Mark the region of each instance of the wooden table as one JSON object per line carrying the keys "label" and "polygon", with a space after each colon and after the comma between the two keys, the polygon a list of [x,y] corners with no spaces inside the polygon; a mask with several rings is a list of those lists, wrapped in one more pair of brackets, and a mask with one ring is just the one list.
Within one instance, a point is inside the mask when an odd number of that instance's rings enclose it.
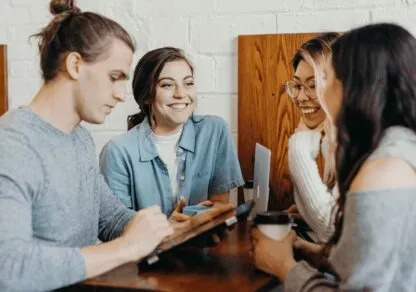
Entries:
{"label": "wooden table", "polygon": [[190,248],[179,250],[172,255],[159,261],[154,267],[140,272],[134,263],[124,265],[98,277],[87,280],[73,287],[69,291],[131,291],[131,289],[142,290],[171,291],[213,291],[217,292],[224,291],[238,292],[243,291],[267,291],[272,286],[277,284],[276,280],[270,276],[255,269],[248,254],[249,250],[248,223],[242,222],[237,224],[222,242],[215,247],[202,249]]}

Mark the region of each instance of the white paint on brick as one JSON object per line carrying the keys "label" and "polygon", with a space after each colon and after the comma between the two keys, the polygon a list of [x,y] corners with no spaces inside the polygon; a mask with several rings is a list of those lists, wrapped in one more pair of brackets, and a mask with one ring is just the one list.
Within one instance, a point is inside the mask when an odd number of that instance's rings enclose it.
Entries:
{"label": "white paint on brick", "polygon": [[[51,20],[53,16],[52,15],[49,11],[49,2],[47,1],[40,1],[38,2],[43,2],[36,5],[34,5],[30,7],[29,8],[30,19],[32,23],[38,23],[42,25],[38,27],[42,27],[45,25]],[[38,1],[34,1],[32,2],[36,2]]]}
{"label": "white paint on brick", "polygon": [[416,27],[415,23],[416,17],[416,8],[406,8],[404,9],[397,9],[381,10],[377,10],[373,12],[373,22],[393,22],[401,25],[410,31],[414,35],[416,36]]}
{"label": "white paint on brick", "polygon": [[237,93],[238,89],[237,87],[238,73],[238,59],[236,55],[231,57],[216,57],[216,82],[217,86],[216,89],[218,92],[233,93]]}
{"label": "white paint on brick", "polygon": [[215,69],[215,62],[213,57],[207,56],[190,56],[190,59],[193,64],[195,71],[195,83],[197,87],[198,92],[215,92],[215,78],[216,74]]}
{"label": "white paint on brick", "polygon": [[182,48],[186,50],[188,47],[189,42],[188,31],[188,20],[182,18],[178,19],[161,18],[154,21],[151,21],[149,26],[150,44],[150,49],[153,49],[164,46],[172,46]]}
{"label": "white paint on brick", "polygon": [[142,0],[136,2],[135,12],[137,16],[149,18],[160,17],[169,17],[176,18],[179,16],[183,17],[185,16],[190,17],[213,14],[215,9],[215,2],[212,0],[174,0],[176,1],[168,0]]}
{"label": "white paint on brick", "polygon": [[233,133],[233,140],[236,147],[238,150],[238,134],[237,133]]}
{"label": "white paint on brick", "polygon": [[13,24],[18,25],[31,23],[30,15],[29,10],[27,7],[17,7],[13,8],[6,5],[5,9],[0,15],[3,19],[2,18],[2,22],[9,24]]}
{"label": "white paint on brick", "polygon": [[294,1],[287,1],[265,0],[248,1],[234,0],[218,0],[218,12],[237,13],[241,12],[244,13],[269,12],[278,12],[294,10],[298,10],[302,8],[307,6],[308,0]]}
{"label": "white paint on brick", "polygon": [[358,26],[368,24],[370,15],[369,11],[364,10],[360,11],[330,12],[310,13],[305,12],[292,14],[286,13],[277,16],[277,29],[278,33],[305,32],[341,31],[345,31]]}
{"label": "white paint on brick", "polygon": [[397,6],[401,2],[396,0],[347,0],[349,1],[341,0],[308,0],[286,1],[264,0],[251,1],[231,0],[224,1],[218,0],[218,12],[229,13],[235,14],[236,13],[253,13],[288,12],[311,11],[328,10],[373,8],[382,7]]}
{"label": "white paint on brick", "polygon": [[0,22],[0,44],[8,43],[7,42],[7,28],[6,30],[7,25],[5,24],[1,24]]}
{"label": "white paint on brick", "polygon": [[8,57],[10,61],[11,59],[10,66],[12,66],[13,60],[33,60],[34,62],[38,62],[38,54],[37,39],[33,38],[29,39],[30,36],[40,31],[40,26],[36,25],[7,25],[6,30],[7,41],[8,49]]}
{"label": "white paint on brick", "polygon": [[238,100],[236,95],[200,95],[198,98],[198,104],[195,113],[205,115],[217,115],[223,117],[225,121],[229,124],[231,131],[237,131],[237,104]]}
{"label": "white paint on brick", "polygon": [[109,128],[113,130],[124,131],[128,130],[127,129],[127,116],[139,112],[139,107],[135,101],[132,95],[127,97],[125,102],[121,103],[118,104],[113,110],[111,114],[108,119],[109,121]]}
{"label": "white paint on brick", "polygon": [[366,8],[389,7],[393,7],[399,5],[401,1],[393,0],[347,0],[349,1],[341,0],[319,0],[315,1],[309,1],[308,9],[316,10],[320,10],[333,9],[337,10],[346,9],[358,9]]}
{"label": "white paint on brick", "polygon": [[9,94],[12,98],[9,101],[9,108],[15,108],[27,104],[33,99],[33,97],[38,91],[42,81],[39,76],[35,78],[23,77],[15,77],[9,76],[8,80],[9,88],[12,90],[9,90]]}
{"label": "white paint on brick", "polygon": [[119,135],[123,133],[124,132],[116,131],[100,132],[102,131],[93,133],[93,137],[95,144],[96,151],[97,157],[97,159],[103,147],[104,147],[106,143],[114,137]]}
{"label": "white paint on brick", "polygon": [[25,7],[38,6],[44,4],[49,5],[49,2],[51,1],[45,0],[31,0],[33,1],[27,0],[2,0],[2,1],[10,3],[11,6],[14,7],[18,8],[21,7]]}
{"label": "white paint on brick", "polygon": [[212,54],[219,53],[233,53],[237,52],[237,38],[239,34],[276,33],[275,15],[263,15],[261,16],[236,16],[205,18],[196,18],[191,21],[191,45],[200,53],[208,53]]}
{"label": "white paint on brick", "polygon": [[9,76],[14,77],[26,77],[37,78],[40,76],[41,72],[39,68],[39,65],[36,61],[36,63],[31,60],[16,60],[8,66],[8,68]]}

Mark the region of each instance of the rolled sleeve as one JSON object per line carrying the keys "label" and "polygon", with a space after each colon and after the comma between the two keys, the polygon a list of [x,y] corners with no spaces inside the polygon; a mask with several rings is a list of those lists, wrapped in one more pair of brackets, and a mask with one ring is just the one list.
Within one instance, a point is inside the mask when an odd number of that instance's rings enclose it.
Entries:
{"label": "rolled sleeve", "polygon": [[209,187],[209,195],[213,195],[230,191],[232,189],[240,186],[244,184],[244,180],[242,176],[241,170],[231,132],[225,121],[221,119],[220,121],[221,125],[221,132],[219,141],[217,154],[215,160],[214,171]]}
{"label": "rolled sleeve", "polygon": [[338,287],[338,283],[325,277],[325,275],[308,265],[305,261],[301,261],[294,266],[289,272],[286,277],[284,282],[285,292],[315,291],[317,292],[320,291],[324,292],[335,291]]}

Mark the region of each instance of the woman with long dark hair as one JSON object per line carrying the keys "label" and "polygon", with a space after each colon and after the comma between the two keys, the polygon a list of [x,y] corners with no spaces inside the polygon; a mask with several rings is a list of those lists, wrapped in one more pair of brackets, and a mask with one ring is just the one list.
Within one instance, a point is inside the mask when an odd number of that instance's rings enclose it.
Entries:
{"label": "woman with long dark hair", "polygon": [[340,290],[414,291],[416,287],[416,272],[414,251],[416,247],[415,235],[416,179],[416,40],[407,30],[395,24],[372,24],[348,32],[332,45],[333,53],[326,66],[323,100],[337,129],[337,150],[336,160],[339,195],[334,234],[326,248],[329,253],[329,263],[337,279],[329,279],[303,261],[296,263],[293,258],[292,247],[297,237],[292,233],[281,241],[273,241],[253,229],[254,259],[257,267],[275,275],[285,282],[285,289],[289,291],[325,291]]}
{"label": "woman with long dark hair", "polygon": [[108,184],[125,205],[134,210],[138,210],[154,204],[161,206],[163,212],[178,221],[190,219],[179,211],[183,205],[222,203],[228,203],[229,191],[244,183],[231,133],[225,121],[217,116],[194,116],[197,100],[193,66],[180,49],[167,47],[151,50],[141,58],[135,68],[132,85],[134,97],[140,109],[139,113],[128,118],[130,131],[111,140],[104,148],[100,156],[101,169]]}

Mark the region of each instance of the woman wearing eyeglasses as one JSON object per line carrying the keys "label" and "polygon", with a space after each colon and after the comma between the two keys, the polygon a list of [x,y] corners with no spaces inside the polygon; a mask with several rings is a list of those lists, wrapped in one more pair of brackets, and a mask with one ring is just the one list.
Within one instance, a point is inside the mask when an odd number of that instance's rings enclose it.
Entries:
{"label": "woman wearing eyeglasses", "polygon": [[286,81],[285,86],[287,92],[301,112],[301,120],[294,133],[289,140],[289,148],[288,152],[289,168],[294,186],[294,197],[297,209],[302,217],[314,232],[319,242],[326,242],[333,232],[332,208],[338,195],[335,185],[335,166],[333,153],[335,149],[334,138],[327,130],[325,113],[319,100],[322,71],[325,57],[331,53],[330,45],[339,37],[338,33],[324,33],[304,43],[296,53],[292,61],[292,65],[295,71],[292,80]]}

